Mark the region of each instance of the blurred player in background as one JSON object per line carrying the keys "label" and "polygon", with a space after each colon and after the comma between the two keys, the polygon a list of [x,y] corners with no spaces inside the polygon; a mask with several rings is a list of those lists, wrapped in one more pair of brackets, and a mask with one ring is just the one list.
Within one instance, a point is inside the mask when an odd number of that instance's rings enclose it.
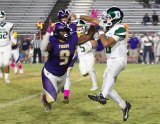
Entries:
{"label": "blurred player in background", "polygon": [[[121,22],[123,18],[123,12],[117,7],[112,7],[108,9],[104,11],[103,11],[101,20],[98,20],[89,16],[81,15],[72,15],[73,18],[79,18],[96,24],[100,26],[103,30],[98,31],[100,39],[103,45],[106,49],[107,59],[107,67],[104,73],[103,78],[102,92],[96,95],[88,95],[89,98],[102,104],[106,104],[106,97],[108,96],[116,102],[117,102],[122,109],[123,117],[123,121],[125,121],[128,119],[129,115],[129,111],[131,107],[130,103],[127,102],[122,99],[114,89],[113,91],[113,86],[117,77],[124,68],[126,67],[127,63],[127,51],[126,34],[126,30],[124,26],[124,25],[121,24]],[[97,13],[97,10],[92,9],[94,10],[90,11],[93,13]]]}
{"label": "blurred player in background", "polygon": [[[73,57],[72,61],[69,66],[67,70],[67,74],[66,81],[64,87],[64,98],[63,102],[65,103],[69,103],[70,89],[71,82],[70,77],[71,72],[75,62],[77,58],[76,51],[75,54]],[[70,33],[72,33],[76,32],[76,22],[71,22],[71,18],[69,16],[69,11],[67,10],[61,9],[63,10],[59,10],[58,14],[57,12],[57,17],[59,20],[61,22],[69,26],[70,30]]]}
{"label": "blurred player in background", "polygon": [[[80,62],[79,66],[80,68],[81,74],[84,76],[88,76],[86,75],[90,74],[93,84],[92,88],[89,90],[93,91],[98,89],[98,88],[96,80],[96,74],[94,70],[95,70],[93,66],[95,61],[94,56],[92,49],[92,45],[93,44],[94,47],[96,47],[96,43],[95,41],[91,41],[94,42],[92,44],[90,40],[88,42],[83,45],[80,46],[82,47],[78,47],[78,51],[77,51],[79,56]],[[73,33],[77,31],[78,35],[84,35],[86,32],[86,27],[84,21],[81,20],[77,21],[71,22],[71,18],[69,16],[69,12],[66,10],[60,10],[57,15],[57,16],[59,20],[60,21],[66,24],[70,27],[71,33]],[[75,54],[70,65],[67,71],[67,76],[66,81],[64,87],[64,103],[69,103],[70,89],[71,82],[70,77],[71,71],[75,61],[76,61],[77,57],[76,52]],[[80,24],[81,21],[84,24]],[[89,61],[87,61],[85,60],[88,59]],[[82,52],[82,48],[83,46],[83,50]],[[92,61],[90,62],[90,59]],[[92,57],[87,57],[90,56]],[[77,26],[78,24],[78,28]],[[82,27],[82,31],[81,29]],[[91,63],[87,63],[89,62]]]}
{"label": "blurred player in background", "polygon": [[153,39],[154,45],[153,49],[154,48],[155,62],[157,64],[159,64],[160,60],[160,32],[156,33],[155,32]]}
{"label": "blurred player in background", "polygon": [[[64,85],[66,80],[67,72],[67,70],[72,61],[76,48],[77,45],[86,42],[92,38],[95,32],[95,26],[90,26],[88,33],[79,37],[78,36],[76,32],[72,33],[70,33],[70,27],[65,24],[61,22],[58,22],[55,24],[54,31],[52,31],[54,29],[53,28],[50,23],[46,33],[43,37],[43,39],[41,43],[41,50],[44,51],[48,51],[49,55],[47,62],[45,64],[43,69],[42,70],[42,80],[44,91],[43,95],[42,93],[41,96],[41,100],[45,108],[45,111],[48,112],[51,110],[52,106],[52,105],[57,99],[58,92],[64,89]],[[53,33],[53,35],[51,35],[51,32],[54,32]]]}
{"label": "blurred player in background", "polygon": [[0,68],[4,67],[3,68],[4,75],[4,79],[6,83],[10,83],[9,76],[9,67],[11,55],[11,47],[13,41],[13,44],[16,44],[16,40],[13,35],[13,23],[7,22],[6,23],[5,17],[6,19],[6,15],[4,11],[0,11]]}
{"label": "blurred player in background", "polygon": [[[98,89],[97,83],[96,80],[96,73],[94,68],[95,60],[94,54],[94,50],[97,46],[97,41],[93,39],[83,44],[79,45],[78,44],[77,50],[79,61],[79,68],[82,76],[85,76],[83,77],[90,75],[92,82],[92,86],[90,90],[90,91],[94,91]],[[82,20],[78,20],[77,23],[77,33],[80,35],[84,35],[86,32],[86,25],[84,21]]]}
{"label": "blurred player in background", "polygon": [[[15,44],[12,43],[12,56],[11,54],[12,60],[11,66],[14,70],[14,73],[17,74],[19,70],[19,73],[22,73],[20,74],[24,73],[21,61],[20,60],[19,49],[18,42]],[[17,40],[17,34],[18,36],[17,32],[14,32],[13,34],[15,39]]]}

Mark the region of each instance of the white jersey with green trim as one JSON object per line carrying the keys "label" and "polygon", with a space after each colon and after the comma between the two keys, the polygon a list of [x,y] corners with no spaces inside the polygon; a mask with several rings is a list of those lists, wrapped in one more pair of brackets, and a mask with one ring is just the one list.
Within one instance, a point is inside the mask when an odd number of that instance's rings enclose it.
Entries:
{"label": "white jersey with green trim", "polygon": [[5,46],[13,44],[12,43],[11,39],[10,38],[10,32],[13,27],[13,23],[7,22],[3,23],[5,24],[0,25],[0,47],[4,47]]}
{"label": "white jersey with green trim", "polygon": [[118,24],[114,26],[105,34],[107,38],[110,37],[114,38],[116,41],[117,42],[113,45],[106,48],[107,59],[108,58],[113,58],[127,56],[127,44],[125,39],[126,35],[126,31],[125,27],[121,24]]}
{"label": "white jersey with green trim", "polygon": [[90,41],[87,41],[86,43],[79,45],[78,44],[77,50],[78,56],[84,55],[90,52],[94,52],[92,45]]}

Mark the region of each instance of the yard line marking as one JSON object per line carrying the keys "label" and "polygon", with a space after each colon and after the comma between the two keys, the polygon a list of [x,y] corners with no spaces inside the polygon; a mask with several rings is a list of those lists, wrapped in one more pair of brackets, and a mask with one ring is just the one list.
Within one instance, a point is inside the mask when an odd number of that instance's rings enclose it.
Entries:
{"label": "yard line marking", "polygon": [[[0,108],[6,108],[4,107],[12,106],[18,103],[26,101],[36,97],[41,94],[33,94],[35,95],[31,95],[21,99],[16,100],[6,103],[0,103]],[[88,77],[84,79],[79,79],[79,80],[72,82],[74,83],[78,83],[76,82],[82,81],[90,78]]]}
{"label": "yard line marking", "polygon": [[35,95],[31,95],[27,97],[20,99],[16,100],[6,103],[0,104],[0,108],[3,108],[14,105],[15,104],[29,100],[39,95],[40,94],[33,94]]}

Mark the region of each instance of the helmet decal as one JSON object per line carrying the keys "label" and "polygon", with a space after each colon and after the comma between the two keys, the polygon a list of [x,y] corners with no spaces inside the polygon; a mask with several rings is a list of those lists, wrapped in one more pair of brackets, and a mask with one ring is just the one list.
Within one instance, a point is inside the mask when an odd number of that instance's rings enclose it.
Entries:
{"label": "helmet decal", "polygon": [[117,7],[113,6],[115,7],[112,7],[104,11],[103,10],[102,16],[102,18],[105,22],[107,27],[108,26],[109,27],[114,25],[118,23],[122,23],[121,22],[123,18],[123,13],[121,9]]}

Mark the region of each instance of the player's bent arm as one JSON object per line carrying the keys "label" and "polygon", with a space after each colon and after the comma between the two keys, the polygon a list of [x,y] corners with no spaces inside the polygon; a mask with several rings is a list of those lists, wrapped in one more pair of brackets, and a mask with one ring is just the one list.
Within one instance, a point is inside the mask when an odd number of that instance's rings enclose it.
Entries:
{"label": "player's bent arm", "polygon": [[12,43],[13,46],[17,44],[17,40],[14,36],[13,30],[13,26],[10,31],[10,36]]}
{"label": "player's bent arm", "polygon": [[96,30],[95,31],[95,26],[93,25],[91,25],[89,29],[87,34],[81,35],[78,39],[78,45],[82,44],[90,40],[92,40],[94,34]]}
{"label": "player's bent arm", "polygon": [[97,20],[97,19],[90,16],[84,15],[80,15],[80,19],[90,22],[94,23],[98,25],[99,25],[99,20]]}
{"label": "player's bent arm", "polygon": [[50,33],[47,32],[43,37],[42,41],[40,45],[40,48],[42,52],[44,52],[48,50],[49,46],[47,45],[49,45],[49,41]]}
{"label": "player's bent arm", "polygon": [[101,34],[100,37],[100,39],[102,43],[104,48],[106,48],[115,44],[116,42],[116,40],[112,37],[106,38],[105,34]]}
{"label": "player's bent arm", "polygon": [[92,45],[93,50],[94,49],[97,48],[98,45],[96,40],[90,40],[90,41]]}

